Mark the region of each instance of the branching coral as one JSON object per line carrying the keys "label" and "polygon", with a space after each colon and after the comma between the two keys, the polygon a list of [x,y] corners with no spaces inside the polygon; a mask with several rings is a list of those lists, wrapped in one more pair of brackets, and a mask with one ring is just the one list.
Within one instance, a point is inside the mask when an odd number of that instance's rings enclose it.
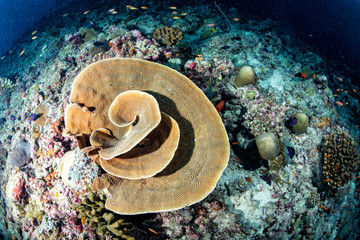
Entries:
{"label": "branching coral", "polygon": [[110,236],[115,237],[116,240],[118,236],[119,238],[131,240],[135,238],[128,235],[128,229],[132,227],[131,223],[126,222],[117,215],[105,209],[105,201],[100,197],[91,192],[87,196],[83,198],[81,204],[73,204],[73,209],[79,211],[78,218],[80,218],[83,223],[89,225],[89,227],[93,229],[100,235],[104,238]]}
{"label": "branching coral", "polygon": [[323,173],[326,179],[325,180],[332,189],[335,190],[347,183],[350,180],[359,164],[359,153],[355,143],[351,137],[347,134],[343,132],[336,132],[325,137],[324,144],[324,160]]}

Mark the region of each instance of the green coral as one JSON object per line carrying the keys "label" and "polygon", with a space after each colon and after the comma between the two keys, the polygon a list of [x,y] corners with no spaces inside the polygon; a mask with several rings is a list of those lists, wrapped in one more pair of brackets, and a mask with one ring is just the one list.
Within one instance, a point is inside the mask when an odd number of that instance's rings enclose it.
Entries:
{"label": "green coral", "polygon": [[245,96],[249,101],[255,99],[256,93],[254,90],[248,90],[245,94]]}
{"label": "green coral", "polygon": [[120,218],[120,216],[115,214],[112,212],[105,209],[105,200],[92,192],[89,193],[89,194],[82,198],[82,203],[72,205],[73,209],[79,211],[78,218],[83,219],[84,223],[96,231],[96,233],[102,236],[102,239],[106,239],[106,237],[110,236],[114,239],[126,239],[130,240],[135,239],[128,235],[128,231],[132,226],[132,224]]}

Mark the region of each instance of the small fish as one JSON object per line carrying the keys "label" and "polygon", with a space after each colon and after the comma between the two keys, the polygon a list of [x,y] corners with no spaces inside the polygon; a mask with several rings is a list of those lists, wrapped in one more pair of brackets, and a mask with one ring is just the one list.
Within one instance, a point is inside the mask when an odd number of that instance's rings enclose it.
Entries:
{"label": "small fish", "polygon": [[60,197],[59,196],[59,192],[56,192],[55,195],[56,198]]}
{"label": "small fish", "polygon": [[329,179],[327,179],[322,181],[326,182],[330,182],[332,180]]}
{"label": "small fish", "polygon": [[215,23],[211,23],[206,25],[209,27],[214,27],[215,25]]}
{"label": "small fish", "polygon": [[230,46],[226,45],[220,48],[226,50],[230,48]]}
{"label": "small fish", "polygon": [[225,104],[225,101],[223,100],[221,100],[215,107],[218,112],[220,112],[223,108]]}
{"label": "small fish", "polygon": [[1,59],[2,60],[6,57],[4,56],[2,56]]}
{"label": "small fish", "polygon": [[174,10],[178,8],[176,6],[172,6],[168,8]]}
{"label": "small fish", "polygon": [[325,211],[326,211],[328,210],[329,209],[323,206],[318,205],[319,208]]}
{"label": "small fish", "polygon": [[330,137],[334,135],[334,133],[332,133],[328,136]]}
{"label": "small fish", "polygon": [[264,75],[266,75],[264,71],[264,69],[265,68],[261,67],[261,70]]}
{"label": "small fish", "polygon": [[144,10],[149,8],[145,6],[141,6],[141,9],[145,9]]}
{"label": "small fish", "polygon": [[50,148],[52,149],[49,149],[48,154],[48,156],[51,156],[54,152],[54,148]]}
{"label": "small fish", "polygon": [[285,147],[287,148],[287,152],[291,160],[295,155],[295,149],[293,147],[289,146]]}
{"label": "small fish", "polygon": [[111,9],[109,9],[108,12],[111,13],[116,10],[113,8]]}
{"label": "small fish", "polygon": [[296,177],[297,175],[293,170],[292,172]]}
{"label": "small fish", "polygon": [[118,12],[119,11],[114,11],[110,13],[114,15],[117,14]]}
{"label": "small fish", "polygon": [[89,13],[91,11],[87,10],[89,11],[85,11],[83,14],[85,15]]}
{"label": "small fish", "polygon": [[354,93],[358,92],[354,89],[352,89]]}
{"label": "small fish", "polygon": [[316,74],[314,72],[313,79],[317,78],[316,77]]}
{"label": "small fish", "polygon": [[240,143],[238,142],[232,142],[233,145],[238,145]]}
{"label": "small fish", "polygon": [[343,80],[343,78],[339,77],[338,76],[338,80],[342,82]]}
{"label": "small fish", "polygon": [[203,55],[201,54],[196,55],[199,57],[203,57]]}
{"label": "small fish", "polygon": [[69,15],[68,13],[64,14],[61,16],[65,17]]}
{"label": "small fish", "polygon": [[332,95],[335,97],[338,95],[336,94]]}
{"label": "small fish", "polygon": [[203,59],[199,57],[195,57],[196,60],[200,61],[204,60]]}
{"label": "small fish", "polygon": [[186,14],[188,13],[182,13],[179,15],[184,16],[188,15]]}
{"label": "small fish", "polygon": [[342,207],[345,208],[349,207],[349,205],[345,205],[345,206]]}
{"label": "small fish", "polygon": [[318,148],[316,146],[315,148],[316,152],[319,152]]}
{"label": "small fish", "polygon": [[37,114],[33,113],[31,113],[29,117],[28,118],[28,119],[30,122],[36,120],[37,118]]}
{"label": "small fish", "polygon": [[33,35],[38,32],[37,31],[37,30],[34,31],[30,34]]}
{"label": "small fish", "polygon": [[40,148],[37,152],[36,156],[37,155],[38,158],[41,154],[41,150]]}
{"label": "small fish", "polygon": [[94,46],[99,47],[103,46],[106,44],[103,42],[97,41],[93,43]]}
{"label": "small fish", "polygon": [[129,5],[128,5],[125,7],[131,10],[137,10],[137,8],[133,6]]}
{"label": "small fish", "polygon": [[241,163],[241,160],[237,157],[235,155],[235,159],[239,162]]}
{"label": "small fish", "polygon": [[175,15],[177,15],[177,11],[175,11],[171,12]]}
{"label": "small fish", "polygon": [[19,55],[20,55],[20,56],[24,54],[25,50],[24,48]]}
{"label": "small fish", "polygon": [[15,240],[15,235],[12,235],[12,240]]}
{"label": "small fish", "polygon": [[150,229],[148,230],[155,234],[159,234],[160,233],[151,228],[147,228]]}
{"label": "small fish", "polygon": [[337,104],[339,106],[343,106],[345,104],[341,103],[343,102],[337,101],[334,103]]}
{"label": "small fish", "polygon": [[216,32],[216,30],[213,26],[212,30],[215,34]]}
{"label": "small fish", "polygon": [[203,68],[199,68],[197,69],[199,72],[203,71]]}
{"label": "small fish", "polygon": [[328,154],[328,155],[323,156],[326,158],[333,156],[332,155],[332,154]]}
{"label": "small fish", "polygon": [[13,115],[11,115],[10,118],[11,121],[15,121],[16,119],[17,118]]}
{"label": "small fish", "polygon": [[177,19],[175,20],[180,19],[182,18],[178,16],[174,16],[173,19]]}
{"label": "small fish", "polygon": [[24,99],[26,99],[26,94],[24,92],[22,95],[23,100]]}
{"label": "small fish", "polygon": [[84,225],[86,217],[83,217],[81,220],[81,224]]}
{"label": "small fish", "polygon": [[249,182],[253,183],[253,182],[249,177],[245,177],[245,179]]}
{"label": "small fish", "polygon": [[306,73],[302,72],[297,72],[299,73],[295,74],[295,77],[298,77],[303,79],[307,79],[308,77],[308,75]]}
{"label": "small fish", "polygon": [[30,39],[34,40],[38,38],[38,36],[34,36]]}
{"label": "small fish", "polygon": [[47,45],[46,45],[42,47],[41,51],[44,51],[47,47]]}
{"label": "small fish", "polygon": [[226,70],[226,68],[222,65],[220,65],[220,67],[222,70]]}
{"label": "small fish", "polygon": [[271,186],[271,180],[269,176],[267,175],[263,175],[259,177],[264,180],[267,184]]}
{"label": "small fish", "polygon": [[234,21],[239,21],[239,18],[233,18]]}

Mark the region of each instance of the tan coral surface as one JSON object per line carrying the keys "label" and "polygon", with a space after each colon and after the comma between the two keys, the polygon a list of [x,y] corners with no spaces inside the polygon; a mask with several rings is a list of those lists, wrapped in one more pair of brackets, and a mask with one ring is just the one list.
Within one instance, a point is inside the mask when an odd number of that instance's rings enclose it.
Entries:
{"label": "tan coral surface", "polygon": [[[171,68],[155,63],[143,60],[133,59],[120,59],[116,58],[100,61],[90,65],[80,73],[74,82],[70,99],[71,104],[68,108],[65,119],[66,128],[65,132],[76,137],[79,142],[79,146],[88,152],[89,156],[98,163],[106,160],[101,159],[98,152],[99,148],[95,146],[90,146],[89,135],[97,129],[106,129],[105,133],[117,137],[124,135],[129,129],[121,130],[110,121],[108,114],[110,105],[120,93],[131,90],[139,90],[152,95],[157,101],[161,110],[177,122],[180,134],[179,144],[173,158],[166,168],[154,176],[137,180],[121,178],[105,173],[93,183],[93,191],[106,187],[112,196],[106,200],[106,208],[120,214],[136,214],[152,212],[175,210],[202,200],[213,190],[228,162],[230,149],[227,134],[223,124],[215,108],[200,89],[195,86],[188,78]],[[156,163],[151,160],[146,167],[150,168]],[[144,151],[144,155],[151,153]]]}

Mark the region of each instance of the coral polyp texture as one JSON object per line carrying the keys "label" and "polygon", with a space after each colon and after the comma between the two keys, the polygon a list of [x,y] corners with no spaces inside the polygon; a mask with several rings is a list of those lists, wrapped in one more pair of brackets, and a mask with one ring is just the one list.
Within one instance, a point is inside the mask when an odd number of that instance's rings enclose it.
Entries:
{"label": "coral polyp texture", "polygon": [[179,209],[204,199],[215,187],[217,182],[228,163],[230,149],[226,130],[215,108],[200,89],[195,86],[188,78],[174,70],[159,64],[143,60],[122,58],[103,60],[90,65],[81,72],[73,83],[69,106],[65,116],[66,133],[75,137],[84,151],[107,172],[94,181],[92,188],[95,192],[106,188],[112,196],[106,200],[106,208],[121,214],[135,214]]}
{"label": "coral polyp texture", "polygon": [[183,37],[182,32],[174,28],[166,26],[156,30],[153,34],[153,37],[157,40],[162,40],[166,45],[170,45],[170,46],[178,44]]}
{"label": "coral polyp texture", "polygon": [[323,172],[325,179],[326,183],[327,181],[332,190],[336,190],[340,187],[344,185],[352,178],[358,167],[360,162],[359,159],[359,152],[356,145],[355,141],[348,135],[344,132],[337,132],[329,135],[325,137],[324,142],[324,160]]}

